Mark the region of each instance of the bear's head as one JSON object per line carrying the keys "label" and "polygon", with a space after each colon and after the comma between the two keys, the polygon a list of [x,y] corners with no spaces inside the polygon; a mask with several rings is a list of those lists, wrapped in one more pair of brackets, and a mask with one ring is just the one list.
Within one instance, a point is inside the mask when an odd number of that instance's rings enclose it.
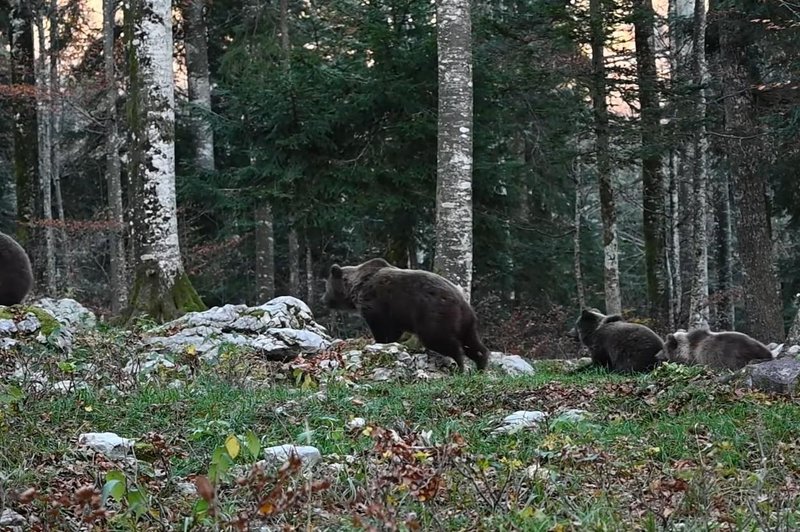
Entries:
{"label": "bear's head", "polygon": [[688,335],[684,330],[679,330],[674,333],[668,334],[663,349],[656,354],[656,359],[661,362],[691,363],[691,358],[690,348]]}
{"label": "bear's head", "polygon": [[580,316],[575,323],[575,326],[569,331],[568,336],[587,345],[590,337],[601,325],[616,322],[623,321],[623,319],[619,314],[605,315],[594,307],[589,309],[583,309]]}
{"label": "bear's head", "polygon": [[337,264],[331,266],[326,282],[325,293],[323,297],[323,301],[326,306],[334,310],[348,311],[352,311],[356,310],[355,304],[353,300],[351,286],[352,266],[348,266],[342,267]]}
{"label": "bear's head", "polygon": [[383,259],[376,258],[356,266],[342,266],[335,264],[331,266],[326,283],[326,289],[322,300],[326,306],[334,310],[353,312],[357,312],[356,301],[357,293],[360,288],[374,273],[383,268],[393,267]]}

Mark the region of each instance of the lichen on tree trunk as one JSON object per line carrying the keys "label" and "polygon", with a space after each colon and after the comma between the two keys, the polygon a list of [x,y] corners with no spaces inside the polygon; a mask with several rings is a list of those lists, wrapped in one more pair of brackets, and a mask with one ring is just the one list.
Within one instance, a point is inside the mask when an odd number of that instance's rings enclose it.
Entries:
{"label": "lichen on tree trunk", "polygon": [[188,312],[201,311],[206,308],[185,272],[181,272],[170,280],[170,275],[161,268],[157,260],[150,258],[141,262],[137,268],[130,298],[130,304],[125,313],[123,322],[128,322],[137,317],[145,315],[158,322],[165,322],[176,318]]}

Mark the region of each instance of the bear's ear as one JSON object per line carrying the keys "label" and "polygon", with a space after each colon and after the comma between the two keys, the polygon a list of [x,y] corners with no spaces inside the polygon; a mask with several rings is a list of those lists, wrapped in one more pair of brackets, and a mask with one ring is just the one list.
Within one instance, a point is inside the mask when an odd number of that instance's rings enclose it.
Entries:
{"label": "bear's ear", "polygon": [[335,264],[331,266],[330,271],[330,276],[334,279],[341,279],[343,274],[341,267],[337,264]]}
{"label": "bear's ear", "polygon": [[675,335],[670,333],[671,334],[668,334],[666,338],[665,345],[669,346],[671,348],[675,348],[677,345],[677,341]]}
{"label": "bear's ear", "polygon": [[584,318],[589,318],[593,317],[594,314],[593,313],[590,309],[584,308],[581,312],[581,317]]}
{"label": "bear's ear", "polygon": [[608,323],[619,322],[623,321],[623,319],[621,315],[617,314],[612,314],[614,315],[607,316],[604,318],[603,323]]}

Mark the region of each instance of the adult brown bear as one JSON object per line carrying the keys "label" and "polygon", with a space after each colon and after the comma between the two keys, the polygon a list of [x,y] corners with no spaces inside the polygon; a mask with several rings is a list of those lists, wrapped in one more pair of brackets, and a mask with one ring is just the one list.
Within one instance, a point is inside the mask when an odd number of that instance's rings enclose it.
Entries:
{"label": "adult brown bear", "polygon": [[426,348],[452,358],[456,361],[459,371],[463,371],[465,355],[475,362],[478,370],[484,370],[488,364],[489,352],[482,342],[477,330],[477,319],[473,309],[456,286],[440,276],[426,271],[401,269],[393,266],[381,258],[375,258],[356,266],[331,266],[327,281],[324,302],[331,309],[360,314],[367,323],[376,341],[380,343],[397,342],[404,332],[415,333]]}
{"label": "adult brown bear", "polygon": [[0,305],[8,306],[21,303],[32,287],[33,277],[29,259],[24,249],[12,237],[0,232]]}

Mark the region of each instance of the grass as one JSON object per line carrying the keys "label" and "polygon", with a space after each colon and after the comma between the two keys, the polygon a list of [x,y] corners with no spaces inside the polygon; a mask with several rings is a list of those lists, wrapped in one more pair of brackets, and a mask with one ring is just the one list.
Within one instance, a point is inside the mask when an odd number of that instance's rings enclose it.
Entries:
{"label": "grass", "polygon": [[[6,496],[0,503],[36,520],[38,528],[76,529],[82,515],[99,530],[224,529],[260,524],[270,528],[342,530],[380,529],[505,530],[792,530],[800,526],[800,400],[749,391],[736,384],[719,384],[703,369],[667,365],[648,375],[626,377],[595,372],[572,374],[552,362],[540,364],[535,375],[512,377],[496,373],[457,375],[426,381],[371,382],[368,367],[354,372],[321,370],[318,361],[296,365],[263,362],[252,354],[234,351],[218,367],[196,366],[189,356],[177,357],[175,370],[160,370],[146,383],[124,378],[119,369],[130,355],[131,338],[111,330],[82,340],[70,357],[43,347],[12,352],[5,361],[0,396],[0,477]],[[242,451],[232,460],[236,473],[222,477],[207,494],[198,480],[212,473],[231,434],[242,444],[252,431],[262,447],[290,443],[317,446],[324,460],[308,470],[294,462],[250,476],[246,475],[255,458]],[[139,441],[136,459],[116,463],[87,453],[75,446],[78,434],[109,431]],[[53,380],[88,379],[88,388],[60,393],[10,381],[12,364],[32,361]],[[503,417],[517,410],[541,410],[552,414],[548,423],[512,434],[491,435]],[[103,507],[101,493],[110,470],[124,472],[128,497],[111,497]],[[583,421],[553,423],[558,413],[570,408],[588,411]],[[180,484],[196,482],[200,493],[183,493]],[[366,420],[365,427],[347,428],[356,416]],[[144,503],[130,493],[145,494]],[[87,485],[93,495],[80,495]]]}

